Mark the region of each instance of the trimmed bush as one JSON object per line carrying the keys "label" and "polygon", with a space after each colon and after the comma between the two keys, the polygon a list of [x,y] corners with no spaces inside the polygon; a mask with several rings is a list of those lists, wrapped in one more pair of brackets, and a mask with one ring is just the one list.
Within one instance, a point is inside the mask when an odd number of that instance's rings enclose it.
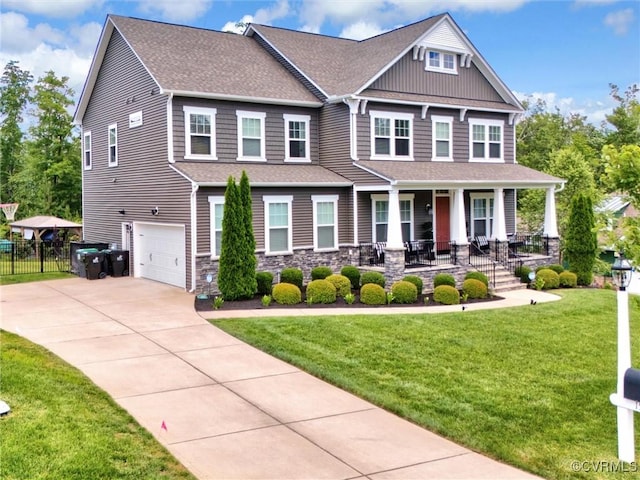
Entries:
{"label": "trimmed bush", "polygon": [[270,295],[272,290],[273,278],[273,274],[270,272],[262,271],[256,273],[257,289],[257,293],[261,295]]}
{"label": "trimmed bush", "polygon": [[549,264],[551,265],[546,265],[538,266],[536,269],[536,273],[543,269],[549,269],[554,271],[559,274],[563,272],[565,268],[561,265],[557,264]]}
{"label": "trimmed bush", "polygon": [[301,269],[295,268],[289,267],[291,268],[286,268],[281,271],[280,280],[281,283],[287,283],[295,285],[300,289],[302,289],[303,283],[303,275]]}
{"label": "trimmed bush", "polygon": [[433,298],[435,302],[440,303],[446,305],[456,305],[460,303],[460,295],[458,291],[453,287],[449,285],[440,285],[435,288]]}
{"label": "trimmed bush", "polygon": [[[464,280],[471,279],[479,280],[480,281],[488,288],[489,283],[488,278],[484,273],[477,271],[471,271],[466,274]],[[478,298],[476,297],[470,297],[473,298]]]}
{"label": "trimmed bush", "polygon": [[343,297],[351,292],[351,281],[346,276],[339,274],[332,274],[325,279],[331,283],[332,283],[336,290],[337,297]]}
{"label": "trimmed bush", "polygon": [[423,290],[423,282],[421,278],[417,276],[413,275],[408,275],[403,278],[403,281],[406,281],[411,283],[415,285],[417,290],[418,295],[422,294]]}
{"label": "trimmed bush", "polygon": [[564,271],[559,274],[559,286],[565,288],[575,288],[577,285],[577,276],[575,273],[568,271]]}
{"label": "trimmed bush", "polygon": [[361,276],[361,285],[363,286],[367,284],[374,284],[378,285],[384,289],[386,282],[384,275],[378,272],[373,271],[364,272]]}
{"label": "trimmed bush", "polygon": [[373,283],[369,283],[363,285],[360,290],[360,302],[367,305],[385,305],[387,302],[386,294],[384,290],[380,285]]}
{"label": "trimmed bush", "polygon": [[319,267],[314,267],[311,271],[311,280],[325,279],[333,273],[330,267],[326,266],[317,266]]}
{"label": "trimmed bush", "polygon": [[340,273],[350,279],[352,289],[356,289],[360,288],[360,279],[361,275],[359,269],[354,266],[349,265],[342,268]]}
{"label": "trimmed bush", "polygon": [[532,271],[530,267],[526,265],[522,265],[515,268],[515,276],[519,277],[522,284],[523,283],[527,283],[530,281],[528,276],[531,271]]}
{"label": "trimmed bush", "polygon": [[542,279],[544,282],[543,289],[547,290],[548,289],[553,289],[559,287],[559,276],[556,272],[552,270],[547,268],[543,268],[537,272],[537,277]]}
{"label": "trimmed bush", "polygon": [[438,287],[438,286],[445,285],[450,286],[455,288],[456,284],[455,279],[452,274],[440,273],[434,277],[434,289]]}
{"label": "trimmed bush", "polygon": [[393,302],[401,304],[408,304],[415,303],[417,300],[418,291],[416,285],[412,282],[401,280],[393,284],[391,288],[391,292],[393,296]]}
{"label": "trimmed bush", "polygon": [[462,292],[472,299],[481,299],[486,298],[488,294],[488,290],[487,286],[480,280],[473,278],[467,278],[463,283]]}
{"label": "trimmed bush", "polygon": [[325,279],[312,280],[307,286],[306,293],[307,302],[315,304],[319,303],[326,304],[336,303],[336,288],[331,282]]}
{"label": "trimmed bush", "polygon": [[300,290],[297,286],[290,283],[279,283],[274,286],[272,290],[272,296],[273,300],[279,304],[286,305],[291,305],[301,303],[302,299],[302,295]]}

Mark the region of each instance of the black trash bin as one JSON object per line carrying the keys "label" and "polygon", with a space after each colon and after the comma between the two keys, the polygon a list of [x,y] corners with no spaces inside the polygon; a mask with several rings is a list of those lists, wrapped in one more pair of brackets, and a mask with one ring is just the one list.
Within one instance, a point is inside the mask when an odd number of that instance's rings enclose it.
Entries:
{"label": "black trash bin", "polygon": [[100,279],[105,278],[107,274],[104,268],[104,252],[96,252],[94,253],[85,253],[83,257],[86,273],[86,278],[90,280]]}
{"label": "black trash bin", "polygon": [[129,250],[111,250],[107,256],[109,265],[109,274],[115,277],[129,276]]}
{"label": "black trash bin", "polygon": [[83,250],[89,249],[102,250],[108,248],[108,243],[98,242],[74,241],[70,243],[70,254],[71,272],[76,274],[81,277],[86,277],[85,265],[82,258],[84,254]]}

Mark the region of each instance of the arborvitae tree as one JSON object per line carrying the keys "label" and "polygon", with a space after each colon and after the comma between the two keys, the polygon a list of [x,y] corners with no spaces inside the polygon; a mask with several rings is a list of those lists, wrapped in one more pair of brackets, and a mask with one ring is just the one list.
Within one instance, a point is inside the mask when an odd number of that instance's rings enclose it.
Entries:
{"label": "arborvitae tree", "polygon": [[565,238],[565,255],[569,264],[569,269],[577,275],[578,284],[589,286],[593,279],[593,270],[598,250],[597,239],[595,229],[595,221],[592,201],[590,197],[579,192],[572,200],[567,228]]}
{"label": "arborvitae tree", "polygon": [[244,294],[246,298],[251,298],[257,291],[256,269],[257,261],[255,255],[256,246],[252,223],[252,204],[250,183],[246,173],[243,169],[239,189],[242,217],[242,241],[238,248],[241,249],[241,255],[243,258],[243,269],[239,280],[244,287]]}
{"label": "arborvitae tree", "polygon": [[224,209],[222,224],[222,233],[221,252],[219,261],[218,282],[218,287],[224,299],[229,300],[235,300],[243,297],[243,292],[238,279],[243,268],[242,264],[245,260],[239,253],[238,247],[242,242],[242,230],[241,207],[238,188],[233,177],[230,176],[226,187]]}

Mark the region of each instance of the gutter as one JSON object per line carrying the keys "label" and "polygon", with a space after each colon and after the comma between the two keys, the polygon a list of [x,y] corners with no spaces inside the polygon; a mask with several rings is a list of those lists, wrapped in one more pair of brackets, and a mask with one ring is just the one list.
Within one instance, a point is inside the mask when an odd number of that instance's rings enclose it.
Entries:
{"label": "gutter", "polygon": [[239,95],[235,95],[201,92],[196,92],[179,90],[161,89],[159,93],[185,97],[200,98],[220,100],[244,102],[249,103],[257,103],[278,105],[308,107],[321,107],[325,104],[321,102],[298,100],[282,99],[263,97],[250,97]]}
{"label": "gutter", "polygon": [[168,160],[170,164],[174,164],[175,162],[173,147],[173,114],[172,107],[173,93],[169,93],[167,101],[167,140],[168,156]]}

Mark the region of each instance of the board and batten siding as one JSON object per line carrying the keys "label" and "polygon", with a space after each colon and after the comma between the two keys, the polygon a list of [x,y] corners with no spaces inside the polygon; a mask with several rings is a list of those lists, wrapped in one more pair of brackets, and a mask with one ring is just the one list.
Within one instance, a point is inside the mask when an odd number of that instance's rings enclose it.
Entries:
{"label": "board and batten siding", "polygon": [[[92,149],[92,170],[83,170],[83,220],[85,241],[115,243],[122,247],[122,222],[148,222],[186,225],[187,286],[190,279],[190,234],[189,223],[190,215],[190,183],[170,168],[167,155],[166,96],[158,96],[158,87],[118,32],[114,29],[82,122],[83,131],[91,131]],[[108,126],[117,122],[118,166],[108,167]],[[129,128],[129,114],[142,111],[142,125],[134,128]],[[150,209],[159,207],[159,216],[153,216]]]}
{"label": "board and batten siding", "polygon": [[[283,115],[288,114],[310,116],[309,133],[310,156],[312,164],[318,164],[318,109],[308,108],[223,101],[182,97],[174,97],[173,104],[174,160],[179,161],[184,160],[185,150],[185,129],[184,106],[216,109],[216,154],[219,162],[236,162],[238,155],[238,132],[236,111],[250,111],[266,113],[265,124],[265,152],[268,163],[285,163],[285,124]],[[251,161],[241,161],[246,163]]]}
{"label": "board and batten siding", "polygon": [[459,66],[460,55],[456,55],[457,67],[457,74],[442,73],[425,70],[425,60],[413,60],[413,53],[409,52],[398,61],[368,88],[396,92],[404,92],[455,98],[480,100],[500,102],[505,103],[502,98],[472,61],[469,68]]}

